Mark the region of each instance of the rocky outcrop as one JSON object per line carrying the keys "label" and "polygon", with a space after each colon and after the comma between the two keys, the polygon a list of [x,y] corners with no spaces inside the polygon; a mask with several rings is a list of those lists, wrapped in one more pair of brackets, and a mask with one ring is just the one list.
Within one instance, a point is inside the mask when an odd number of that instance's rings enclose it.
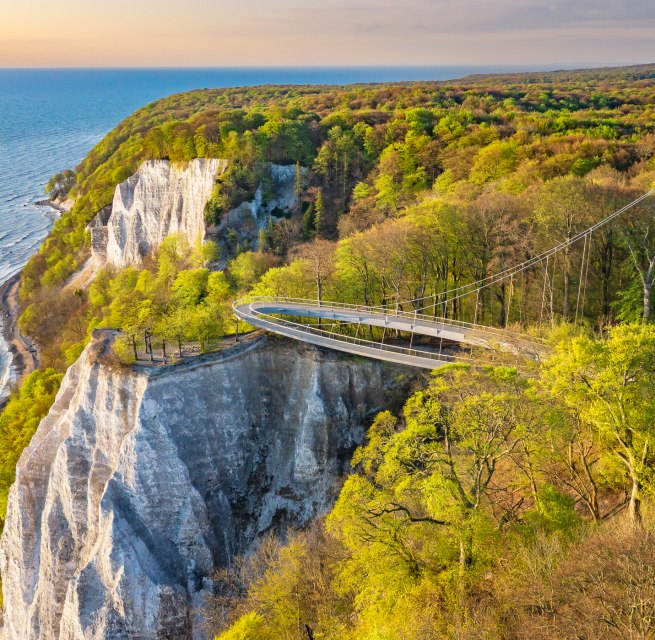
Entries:
{"label": "rocky outcrop", "polygon": [[348,469],[352,449],[363,440],[365,426],[374,412],[393,403],[393,394],[408,382],[403,370],[378,361],[358,360],[281,339],[263,337],[230,350],[161,369],[120,369],[99,357],[110,337],[98,331],[78,362],[69,369],[53,407],[21,457],[9,499],[8,512],[0,548],[6,632],[11,640],[53,639],[70,640],[113,639],[206,638],[206,633],[194,615],[212,585],[210,578],[215,569],[248,550],[263,531],[284,532],[289,525],[301,526],[331,505],[338,477]]}
{"label": "rocky outcrop", "polygon": [[[227,169],[227,161],[218,159],[195,159],[188,163],[172,164],[165,160],[152,160],[143,163],[137,173],[116,187],[113,202],[99,212],[86,228],[90,232],[94,270],[107,264],[120,268],[130,265],[139,267],[143,257],[157,247],[168,234],[181,233],[192,244],[207,234],[221,246],[223,257],[233,256],[235,245],[256,249],[259,230],[267,225],[270,217],[279,218],[294,211],[297,204],[295,165],[265,164],[265,178],[257,189],[253,200],[242,203],[224,216],[219,226],[206,229],[203,210],[211,195],[216,177]],[[303,176],[308,171],[303,167]]]}
{"label": "rocky outcrop", "polygon": [[226,169],[227,161],[218,159],[205,159],[199,158],[186,163],[177,164],[164,160],[152,160],[144,162],[135,174],[117,186],[106,225],[96,219],[91,227],[93,253],[97,264],[107,263],[116,267],[139,266],[141,259],[159,245],[167,235],[178,232],[193,243],[205,233],[204,208],[210,198],[217,175]]}
{"label": "rocky outcrop", "polygon": [[[241,248],[246,247],[255,251],[258,247],[258,237],[260,229],[268,225],[270,217],[279,218],[287,216],[295,210],[298,202],[298,195],[296,191],[296,166],[266,163],[265,170],[265,179],[258,187],[252,200],[242,203],[224,215],[217,229],[212,232],[213,237],[221,246],[221,255],[228,256],[232,254],[234,247],[229,243],[237,243]],[[303,177],[307,175],[308,171],[304,166],[301,170]]]}
{"label": "rocky outcrop", "polygon": [[104,265],[107,259],[108,229],[107,225],[111,216],[112,208],[111,204],[101,209],[87,226],[87,230],[91,233],[91,249],[95,264],[99,266]]}
{"label": "rocky outcrop", "polygon": [[75,200],[67,195],[64,197],[60,197],[56,198],[51,202],[63,213],[70,212],[75,204]]}

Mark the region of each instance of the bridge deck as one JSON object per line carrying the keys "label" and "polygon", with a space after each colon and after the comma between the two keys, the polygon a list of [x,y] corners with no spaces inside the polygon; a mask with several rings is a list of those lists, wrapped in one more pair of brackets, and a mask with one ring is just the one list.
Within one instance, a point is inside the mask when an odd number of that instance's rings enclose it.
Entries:
{"label": "bridge deck", "polygon": [[[442,341],[454,342],[482,348],[493,349],[534,358],[538,356],[539,348],[532,339],[524,335],[445,319],[436,319],[422,315],[361,306],[328,302],[318,305],[315,301],[275,298],[249,298],[236,301],[233,306],[236,316],[252,325],[297,340],[354,354],[421,368],[434,369],[449,363],[461,361],[463,357],[444,354],[441,350]],[[340,334],[320,326],[303,324],[279,318],[285,316],[311,318],[362,326],[372,326],[440,339],[440,347],[438,351],[406,347],[367,340],[359,337]]]}

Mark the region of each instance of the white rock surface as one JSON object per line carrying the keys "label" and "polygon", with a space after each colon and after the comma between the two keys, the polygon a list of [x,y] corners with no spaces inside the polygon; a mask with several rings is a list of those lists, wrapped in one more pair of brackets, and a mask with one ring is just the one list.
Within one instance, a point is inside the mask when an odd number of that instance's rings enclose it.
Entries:
{"label": "white rock surface", "polygon": [[284,532],[289,525],[301,526],[331,505],[338,476],[347,471],[352,450],[362,439],[370,415],[388,403],[400,370],[380,362],[354,359],[274,338],[261,338],[220,355],[203,356],[176,366],[158,369],[123,370],[101,361],[100,354],[113,334],[97,331],[92,343],[66,375],[54,405],[19,460],[0,548],[6,636],[11,640],[205,639],[208,632],[198,622],[197,610],[211,586],[210,575],[237,554],[246,553],[260,533],[270,530]]}
{"label": "white rock surface", "polygon": [[225,170],[228,161],[217,159],[200,159],[178,164],[163,160],[152,160],[144,162],[135,174],[116,187],[106,231],[96,230],[97,235],[106,233],[106,248],[103,252],[93,243],[98,262],[104,262],[120,268],[129,265],[138,266],[144,256],[158,246],[167,235],[174,233],[183,234],[192,244],[205,234],[204,208],[210,198],[216,177]]}

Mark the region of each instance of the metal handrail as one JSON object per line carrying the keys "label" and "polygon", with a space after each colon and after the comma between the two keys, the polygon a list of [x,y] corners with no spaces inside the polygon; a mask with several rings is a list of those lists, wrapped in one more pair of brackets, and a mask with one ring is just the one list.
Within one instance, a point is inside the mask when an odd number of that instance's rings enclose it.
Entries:
{"label": "metal handrail", "polygon": [[296,304],[302,304],[315,307],[325,307],[335,309],[350,309],[385,316],[384,318],[401,317],[418,320],[434,325],[449,325],[464,328],[481,333],[506,338],[520,339],[533,343],[545,343],[542,339],[536,338],[523,333],[505,329],[500,329],[483,325],[457,320],[431,316],[402,310],[396,310],[390,313],[388,308],[329,301],[319,301],[311,299],[271,296],[245,296],[233,302],[233,308],[247,305],[257,302],[270,302]]}
{"label": "metal handrail", "polygon": [[[470,358],[450,354],[438,353],[376,342],[361,338],[338,334],[280,318],[260,311],[252,307],[252,303],[248,304],[233,305],[236,314],[247,322],[250,317],[236,308],[246,306],[249,310],[262,324],[277,327],[282,326],[288,328],[292,332],[311,334],[331,340],[339,341],[357,345],[367,348],[395,353],[447,363],[458,362],[471,362]],[[482,361],[482,364],[496,364],[493,360]]]}

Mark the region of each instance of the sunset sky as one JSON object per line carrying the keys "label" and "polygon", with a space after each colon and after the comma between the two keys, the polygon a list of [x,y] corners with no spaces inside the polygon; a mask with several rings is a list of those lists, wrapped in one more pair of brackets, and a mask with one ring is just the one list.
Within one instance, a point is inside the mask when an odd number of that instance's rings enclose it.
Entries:
{"label": "sunset sky", "polygon": [[655,1],[646,0],[351,0],[14,0],[4,3],[0,24],[0,67],[59,66],[206,66],[343,65],[590,64],[654,62],[655,58]]}

